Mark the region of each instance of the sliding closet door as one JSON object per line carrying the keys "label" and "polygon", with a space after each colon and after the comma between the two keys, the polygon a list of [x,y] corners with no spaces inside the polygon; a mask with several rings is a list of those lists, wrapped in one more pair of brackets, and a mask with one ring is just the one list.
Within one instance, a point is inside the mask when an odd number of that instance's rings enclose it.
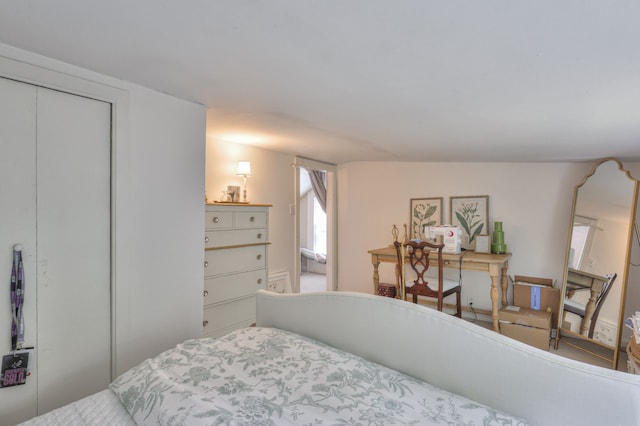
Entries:
{"label": "sliding closet door", "polygon": [[[33,346],[36,342],[36,299],[35,294],[36,248],[36,154],[36,101],[37,91],[35,86],[0,78],[0,357],[9,354],[11,347],[11,313],[9,291],[13,246],[20,243],[23,247],[23,257],[27,297],[24,304],[25,334],[25,344]],[[30,377],[24,385],[4,388],[0,388],[0,425],[11,425],[37,414],[36,398],[37,381]],[[37,376],[37,365],[33,364],[33,377]]]}
{"label": "sliding closet door", "polygon": [[37,118],[37,212],[38,266],[38,412],[43,413],[106,387],[111,380],[110,199],[110,171],[111,121],[110,104],[38,87]]}

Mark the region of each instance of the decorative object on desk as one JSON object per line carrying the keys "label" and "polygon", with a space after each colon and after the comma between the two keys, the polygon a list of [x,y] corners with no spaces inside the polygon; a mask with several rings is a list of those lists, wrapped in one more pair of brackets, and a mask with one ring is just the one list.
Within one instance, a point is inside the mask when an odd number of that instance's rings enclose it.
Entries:
{"label": "decorative object on desk", "polygon": [[240,200],[240,186],[236,186],[228,185],[227,188],[228,198],[228,202],[239,202]]}
{"label": "decorative object on desk", "polygon": [[452,225],[459,226],[462,230],[462,240],[461,247],[466,250],[474,250],[477,236],[486,232],[488,228],[489,196],[457,196],[450,198],[450,221]]}
{"label": "decorative object on desk", "polygon": [[396,242],[398,241],[399,233],[399,228],[398,230],[397,225],[394,224],[392,228],[392,233],[393,241]]}
{"label": "decorative object on desk", "polygon": [[[406,277],[405,274],[406,272],[404,267],[406,258],[406,245],[409,240],[407,229],[408,229],[406,224],[404,224],[404,233],[403,240],[399,243],[393,243],[396,248],[396,254],[397,268],[399,268],[400,287],[399,291],[401,300],[406,300],[406,289],[405,285],[406,281]],[[398,254],[398,246],[400,250]]]}
{"label": "decorative object on desk", "polygon": [[502,222],[497,220],[494,224],[493,240],[491,246],[491,252],[495,254],[503,254],[507,252],[507,247],[504,241],[504,232],[502,226]]}
{"label": "decorative object on desk", "polygon": [[476,242],[475,251],[478,253],[490,253],[490,238],[488,234],[481,234],[476,236]]}
{"label": "decorative object on desk", "polygon": [[250,162],[246,161],[242,161],[238,163],[237,172],[236,174],[239,176],[243,176],[243,196],[242,201],[247,203],[247,177],[251,175],[251,166]]}
{"label": "decorative object on desk", "polygon": [[442,205],[443,201],[443,197],[436,197],[434,198],[414,198],[410,199],[410,237],[412,238],[422,239],[424,232],[424,228],[428,226],[437,226],[442,224],[443,218]]}

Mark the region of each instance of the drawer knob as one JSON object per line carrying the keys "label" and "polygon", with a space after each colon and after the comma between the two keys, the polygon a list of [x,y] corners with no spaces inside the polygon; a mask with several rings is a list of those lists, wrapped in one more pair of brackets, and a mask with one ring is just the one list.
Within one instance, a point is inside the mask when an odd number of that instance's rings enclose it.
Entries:
{"label": "drawer knob", "polygon": [[205,260],[204,265],[205,268],[208,267],[208,261],[206,261]]}
{"label": "drawer knob", "polygon": [[262,234],[260,233],[258,233],[257,236],[258,239],[262,239]]}
{"label": "drawer knob", "polygon": [[208,326],[208,322],[209,323],[206,319],[204,322],[203,320],[203,327],[204,327]]}
{"label": "drawer knob", "polygon": [[262,284],[262,278],[259,278],[257,281],[258,284]]}
{"label": "drawer knob", "polygon": [[261,260],[262,259],[262,255],[260,254],[257,255],[257,260]]}
{"label": "drawer knob", "polygon": [[255,222],[255,217],[251,216],[250,218],[250,222]]}
{"label": "drawer knob", "polygon": [[205,297],[207,297],[209,293],[208,292],[207,290],[204,290],[203,295]]}
{"label": "drawer knob", "polygon": [[213,217],[212,221],[214,222],[212,223],[219,223],[220,220],[219,217],[215,216],[217,217]]}
{"label": "drawer knob", "polygon": [[209,238],[207,235],[205,238],[205,243],[208,243],[209,242]]}

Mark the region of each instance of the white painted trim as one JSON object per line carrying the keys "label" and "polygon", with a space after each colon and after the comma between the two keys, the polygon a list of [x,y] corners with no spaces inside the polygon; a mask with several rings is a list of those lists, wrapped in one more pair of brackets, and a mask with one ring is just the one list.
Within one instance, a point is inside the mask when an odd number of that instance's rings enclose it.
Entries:
{"label": "white painted trim", "polygon": [[294,167],[302,167],[308,170],[324,170],[328,172],[337,172],[337,166],[331,163],[327,163],[303,157],[296,156],[294,160]]}
{"label": "white painted trim", "polygon": [[292,289],[291,285],[290,276],[288,271],[280,271],[278,272],[270,273],[268,279],[268,283],[267,290],[279,293],[292,293]]}
{"label": "white painted trim", "polygon": [[300,292],[300,219],[299,215],[300,209],[300,168],[304,168],[308,170],[323,170],[327,172],[327,290],[338,290],[338,247],[337,212],[338,206],[337,199],[337,165],[297,156],[294,160],[295,174],[295,183],[294,187],[295,195],[295,231],[294,254],[295,258],[294,265],[294,292]]}

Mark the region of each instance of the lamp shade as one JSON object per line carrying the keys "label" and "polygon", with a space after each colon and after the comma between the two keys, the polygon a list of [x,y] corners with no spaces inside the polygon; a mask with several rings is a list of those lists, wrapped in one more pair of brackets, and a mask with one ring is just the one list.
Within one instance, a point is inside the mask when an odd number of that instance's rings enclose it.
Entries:
{"label": "lamp shade", "polygon": [[242,161],[238,163],[237,171],[236,175],[246,176],[250,176],[251,174],[251,166],[250,162],[246,161]]}

